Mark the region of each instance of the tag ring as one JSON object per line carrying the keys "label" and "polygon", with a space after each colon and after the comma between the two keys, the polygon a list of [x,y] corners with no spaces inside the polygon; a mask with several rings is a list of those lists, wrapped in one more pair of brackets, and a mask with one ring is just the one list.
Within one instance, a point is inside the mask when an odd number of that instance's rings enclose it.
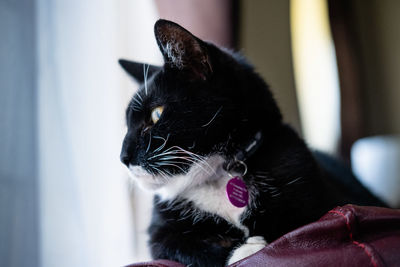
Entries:
{"label": "tag ring", "polygon": [[226,170],[228,174],[231,178],[235,177],[235,175],[233,175],[231,171],[232,171],[236,168],[234,167],[242,167],[243,169],[243,171],[241,175],[240,176],[242,177],[246,175],[247,173],[247,166],[245,162],[240,160],[235,159],[234,161],[229,162],[227,166],[226,165]]}

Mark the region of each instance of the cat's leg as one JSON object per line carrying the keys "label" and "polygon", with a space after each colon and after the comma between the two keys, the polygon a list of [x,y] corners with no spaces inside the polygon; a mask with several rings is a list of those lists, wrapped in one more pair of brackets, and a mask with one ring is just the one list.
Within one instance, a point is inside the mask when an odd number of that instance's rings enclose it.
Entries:
{"label": "cat's leg", "polygon": [[267,245],[267,243],[262,236],[252,236],[247,239],[246,242],[239,247],[233,250],[230,257],[228,261],[228,265],[238,261],[253,254],[257,252],[263,248]]}
{"label": "cat's leg", "polygon": [[202,231],[195,226],[188,230],[178,225],[176,228],[167,227],[163,227],[155,229],[151,232],[150,243],[150,250],[153,259],[167,259],[179,262],[194,267],[220,267],[224,266],[231,251],[241,242],[241,238],[221,235],[216,233],[207,234],[204,230]]}

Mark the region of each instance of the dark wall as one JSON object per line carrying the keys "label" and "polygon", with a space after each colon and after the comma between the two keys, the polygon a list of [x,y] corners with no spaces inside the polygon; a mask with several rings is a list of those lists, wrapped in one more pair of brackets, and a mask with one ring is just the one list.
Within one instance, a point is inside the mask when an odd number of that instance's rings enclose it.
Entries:
{"label": "dark wall", "polygon": [[290,0],[240,0],[240,20],[239,43],[238,47],[256,68],[257,70],[270,86],[273,93],[283,114],[285,121],[290,123],[301,134],[301,127],[294,78],[291,41],[290,30]]}
{"label": "dark wall", "polygon": [[363,98],[364,103],[363,108],[366,118],[365,129],[366,135],[395,134],[400,134],[400,71],[400,1],[394,0],[353,0],[355,23],[359,40],[357,44],[362,57],[362,72],[365,83]]}

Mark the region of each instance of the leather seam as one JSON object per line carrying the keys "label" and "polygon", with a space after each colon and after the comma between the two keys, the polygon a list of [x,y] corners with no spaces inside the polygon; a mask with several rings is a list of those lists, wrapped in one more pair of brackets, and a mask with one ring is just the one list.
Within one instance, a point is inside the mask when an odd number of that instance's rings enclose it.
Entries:
{"label": "leather seam", "polygon": [[345,214],[339,211],[333,210],[332,210],[328,212],[330,213],[337,214],[341,216],[345,220],[345,224],[347,228],[349,234],[349,238],[352,243],[353,244],[362,249],[363,249],[364,253],[367,255],[370,260],[370,263],[375,267],[377,267],[378,266],[373,256],[366,248],[365,244],[354,240],[352,230],[349,222],[348,219]]}

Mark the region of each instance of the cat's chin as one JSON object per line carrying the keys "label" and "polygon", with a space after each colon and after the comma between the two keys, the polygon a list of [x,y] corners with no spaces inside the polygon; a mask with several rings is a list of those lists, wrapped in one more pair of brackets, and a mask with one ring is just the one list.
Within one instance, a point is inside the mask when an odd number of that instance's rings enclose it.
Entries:
{"label": "cat's chin", "polygon": [[155,191],[159,189],[166,183],[162,181],[153,175],[147,172],[143,167],[130,165],[129,168],[129,174],[132,179],[137,183],[140,188],[146,191],[151,191],[151,192]]}

